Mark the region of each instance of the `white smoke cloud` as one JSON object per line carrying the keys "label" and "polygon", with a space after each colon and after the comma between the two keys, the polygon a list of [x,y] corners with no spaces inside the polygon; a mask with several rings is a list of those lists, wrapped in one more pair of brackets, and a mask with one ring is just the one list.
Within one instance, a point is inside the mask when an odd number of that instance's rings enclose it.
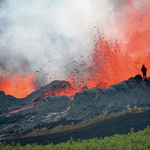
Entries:
{"label": "white smoke cloud", "polygon": [[40,71],[38,76],[44,78],[48,82],[54,79],[54,77],[57,79],[66,79],[66,73],[64,67],[66,64],[74,60],[78,60],[82,54],[83,56],[83,60],[85,59],[91,49],[93,41],[93,36],[95,33],[94,26],[98,26],[102,27],[107,36],[111,37],[115,37],[119,36],[119,31],[116,26],[115,15],[114,11],[115,9],[114,1],[106,0],[94,0],[96,1],[88,0],[74,0],[76,1],[68,0],[24,0],[3,0],[1,4],[0,11],[0,45],[1,61],[6,59],[7,67],[11,70],[13,67],[15,71],[21,70],[31,74],[35,74],[38,69]]}

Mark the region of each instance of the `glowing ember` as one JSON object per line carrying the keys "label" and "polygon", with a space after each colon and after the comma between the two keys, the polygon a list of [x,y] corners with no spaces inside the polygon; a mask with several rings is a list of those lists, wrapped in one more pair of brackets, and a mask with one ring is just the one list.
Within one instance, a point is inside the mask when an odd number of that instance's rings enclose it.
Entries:
{"label": "glowing ember", "polygon": [[24,77],[21,75],[15,75],[15,74],[10,77],[9,78],[7,74],[6,74],[0,77],[1,80],[0,81],[0,89],[1,91],[5,91],[5,95],[6,94],[12,95],[18,98],[22,98],[25,97],[35,90],[34,82],[35,82],[34,76],[31,75]]}

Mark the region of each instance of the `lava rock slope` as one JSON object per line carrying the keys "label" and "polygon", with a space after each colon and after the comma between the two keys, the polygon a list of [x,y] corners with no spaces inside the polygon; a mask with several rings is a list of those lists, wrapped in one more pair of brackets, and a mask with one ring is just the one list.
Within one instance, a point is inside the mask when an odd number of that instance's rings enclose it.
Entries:
{"label": "lava rock slope", "polygon": [[[14,97],[9,95],[5,95],[5,93],[1,91],[0,94],[0,103],[1,101],[0,110],[0,140],[9,139],[29,132],[34,130],[38,128],[54,125],[57,123],[61,123],[62,120],[68,122],[72,121],[76,121],[91,118],[100,115],[107,111],[108,114],[117,112],[126,109],[128,104],[132,109],[134,106],[141,107],[150,106],[150,78],[143,82],[141,75],[137,75],[127,80],[111,86],[105,89],[97,88],[87,89],[77,93],[76,94],[73,101],[71,97],[63,95],[64,96],[55,96],[55,91],[62,89],[66,87],[72,88],[69,82],[65,81],[54,81],[47,85],[32,93],[25,98],[21,99],[18,99]],[[53,91],[50,96],[44,96],[46,91]]]}

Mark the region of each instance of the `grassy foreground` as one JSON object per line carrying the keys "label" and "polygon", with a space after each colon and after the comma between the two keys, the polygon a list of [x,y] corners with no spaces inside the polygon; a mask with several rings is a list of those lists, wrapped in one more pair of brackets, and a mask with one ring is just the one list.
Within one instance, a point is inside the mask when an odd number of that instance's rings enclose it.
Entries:
{"label": "grassy foreground", "polygon": [[27,145],[23,147],[20,145],[19,144],[15,145],[16,144],[12,142],[12,144],[10,145],[6,145],[2,143],[0,143],[0,150],[149,150],[150,148],[150,130],[149,125],[147,128],[142,131],[134,132],[133,129],[134,131],[133,127],[130,132],[131,133],[121,135],[117,134],[114,135],[110,137],[106,137],[103,139],[93,138],[95,139],[83,140],[81,141],[79,140],[75,142],[73,138],[71,137],[69,141],[65,143],[60,143],[56,145],[52,144],[53,143],[43,146],[44,145],[31,144],[33,145],[27,144]]}

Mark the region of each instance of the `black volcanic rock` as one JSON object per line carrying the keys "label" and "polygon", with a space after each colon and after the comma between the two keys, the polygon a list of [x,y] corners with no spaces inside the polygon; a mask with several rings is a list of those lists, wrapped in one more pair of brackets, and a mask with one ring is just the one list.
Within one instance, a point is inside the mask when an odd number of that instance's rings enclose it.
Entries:
{"label": "black volcanic rock", "polygon": [[4,91],[0,91],[0,95],[5,95],[5,92]]}
{"label": "black volcanic rock", "polygon": [[[127,80],[111,86],[109,88],[103,89],[100,88],[86,89],[80,92],[76,93],[73,103],[70,97],[66,96],[54,96],[56,92],[60,92],[67,87],[68,88],[73,89],[68,81],[54,81],[47,85],[32,93],[25,98],[21,99],[18,99],[12,96],[4,94],[0,95],[0,103],[1,101],[0,110],[0,140],[2,140],[20,135],[41,127],[49,126],[62,120],[67,122],[73,120],[73,121],[91,118],[96,116],[102,114],[107,111],[108,114],[117,112],[127,108],[127,105],[130,105],[131,108],[135,106],[139,107],[144,106],[150,106],[150,77],[145,81],[142,80],[141,75],[136,75],[138,76],[132,77]],[[48,92],[52,96],[50,96],[44,94]]]}
{"label": "black volcanic rock", "polygon": [[51,96],[55,96],[55,92],[59,90],[61,91],[62,90],[66,88],[66,87],[70,87],[68,88],[73,89],[70,83],[66,81],[62,81],[57,80],[53,81],[49,84],[40,88],[40,89],[35,91],[26,97],[25,99],[30,99],[28,100],[32,99],[39,98],[43,97],[43,94],[48,91],[51,91]]}
{"label": "black volcanic rock", "polygon": [[150,82],[150,78],[147,78],[146,82],[142,80],[141,75],[137,75],[137,76],[130,78],[129,80],[123,81],[117,84],[115,84],[106,89],[96,88],[86,90],[79,92],[75,95],[74,102],[71,108],[68,113],[67,118],[67,120],[87,119],[91,117],[94,117],[98,115],[103,114],[106,110],[108,114],[113,113],[120,111],[123,111],[123,109],[127,109],[127,105],[128,105],[132,108],[135,106],[139,107],[150,106],[150,98],[149,100],[150,94],[150,86],[148,83]]}
{"label": "black volcanic rock", "polygon": [[[25,98],[21,99],[18,99],[12,96],[8,95],[0,95],[0,102],[2,103],[0,106],[0,132],[1,134],[0,139],[8,138],[13,136],[22,134],[44,126],[45,125],[49,123],[52,123],[60,120],[60,118],[63,118],[64,114],[71,102],[70,98],[64,95],[65,96],[43,96],[45,92],[50,91],[48,90],[53,89],[53,92],[58,89],[61,88],[63,89],[64,87],[69,86],[72,88],[69,82],[65,81],[53,81],[53,82],[47,85],[32,93]],[[6,136],[9,133],[14,133],[14,135],[10,134]],[[4,137],[3,134],[6,134]]]}
{"label": "black volcanic rock", "polygon": [[142,76],[139,74],[135,76],[134,79],[138,81],[142,81]]}

